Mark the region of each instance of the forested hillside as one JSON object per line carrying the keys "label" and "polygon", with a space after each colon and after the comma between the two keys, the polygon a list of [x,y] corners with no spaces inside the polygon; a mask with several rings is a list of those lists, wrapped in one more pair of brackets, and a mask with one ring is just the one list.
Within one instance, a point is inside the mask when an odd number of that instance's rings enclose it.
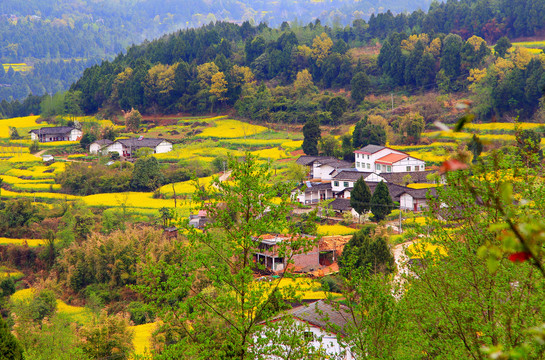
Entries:
{"label": "forested hillside", "polygon": [[[202,113],[233,107],[242,117],[277,122],[304,122],[309,116],[318,118],[322,124],[336,124],[349,105],[353,108],[375,106],[364,102],[366,94],[413,93],[435,90],[445,93],[470,93],[476,104],[478,116],[486,120],[493,116],[518,115],[530,119],[537,111],[545,82],[544,57],[523,48],[510,49],[511,44],[505,36],[532,35],[544,30],[536,15],[545,12],[543,3],[527,0],[519,2],[521,8],[532,8],[540,11],[512,13],[510,3],[502,2],[494,10],[487,1],[433,4],[428,15],[420,11],[395,16],[390,12],[371,17],[368,22],[359,19],[350,27],[326,27],[318,20],[305,26],[283,24],[280,28],[271,28],[264,24],[255,27],[246,22],[241,25],[222,22],[196,29],[185,30],[146,44],[131,47],[126,54],[87,69],[81,79],[72,86],[71,92],[82,112],[89,114],[102,110],[114,112],[136,108],[145,113]],[[339,97],[323,91],[350,91],[351,99],[345,93]]]}
{"label": "forested hillside", "polygon": [[[22,99],[28,94],[40,95],[46,92],[50,94],[66,89],[80,77],[83,69],[104,59],[109,59],[123,51],[132,43],[136,44],[182,28],[197,27],[217,21],[227,21],[237,23],[248,21],[255,23],[264,22],[276,27],[284,21],[298,21],[305,23],[319,17],[325,23],[339,25],[349,24],[356,19],[367,18],[373,13],[385,10],[369,1],[340,0],[332,1],[236,1],[232,0],[212,1],[177,1],[133,0],[113,1],[35,0],[25,1],[5,0],[0,3],[0,61],[8,70],[10,64],[25,64],[28,68],[18,76],[0,77],[0,99]],[[411,0],[400,2],[389,0],[380,4],[395,12],[426,8],[430,0]]]}

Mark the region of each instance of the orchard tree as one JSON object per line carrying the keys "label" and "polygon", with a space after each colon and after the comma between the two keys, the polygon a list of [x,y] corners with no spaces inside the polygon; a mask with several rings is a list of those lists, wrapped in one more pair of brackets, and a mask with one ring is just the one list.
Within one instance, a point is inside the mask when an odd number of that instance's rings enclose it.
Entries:
{"label": "orchard tree", "polygon": [[321,132],[318,120],[314,117],[307,120],[307,121],[303,127],[303,134],[304,138],[302,146],[303,151],[306,155],[317,156],[319,152],[318,149],[318,143],[321,138]]}
{"label": "orchard tree", "polygon": [[371,201],[372,195],[367,183],[363,180],[363,176],[357,180],[351,193],[350,200],[350,206],[358,213],[361,219],[361,215],[371,210]]}
{"label": "orchard tree", "polygon": [[382,180],[376,187],[373,194],[371,198],[371,210],[377,222],[384,220],[386,216],[390,214],[394,207],[394,204],[389,192],[388,188]]}

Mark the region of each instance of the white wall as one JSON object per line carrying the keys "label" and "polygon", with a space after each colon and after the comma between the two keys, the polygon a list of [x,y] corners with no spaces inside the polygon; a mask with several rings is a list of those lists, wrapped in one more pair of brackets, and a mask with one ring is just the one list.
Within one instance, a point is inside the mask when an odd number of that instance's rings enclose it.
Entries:
{"label": "white wall", "polygon": [[409,172],[407,169],[407,166],[410,166],[410,172],[413,172],[425,171],[425,162],[421,160],[412,157],[408,157],[408,158],[403,159],[393,164],[392,172]]}
{"label": "white wall", "polygon": [[155,149],[155,153],[164,153],[172,151],[172,143],[171,143],[167,141],[162,141]]}
{"label": "white wall", "polygon": [[97,154],[101,147],[99,144],[93,143],[92,143],[89,148],[89,152],[92,154]]}
{"label": "white wall", "polygon": [[69,141],[78,141],[80,140],[82,135],[82,131],[78,129],[73,129],[70,133],[69,137]]}
{"label": "white wall", "polygon": [[106,152],[116,152],[121,156],[123,156],[123,146],[122,144],[118,142],[114,142],[114,143],[110,145],[106,148]]}
{"label": "white wall", "polygon": [[414,211],[414,200],[412,196],[406,193],[405,193],[400,196],[400,207],[407,210]]}
{"label": "white wall", "polygon": [[355,152],[355,156],[356,168],[360,171],[366,171],[375,172],[375,161],[380,158],[392,153],[399,154],[403,154],[403,152],[388,148],[385,148],[375,153],[368,155]]}
{"label": "white wall", "polygon": [[[296,330],[298,332],[302,331],[307,332],[311,332],[314,338],[308,344],[316,349],[323,349],[326,353],[327,358],[341,360],[354,360],[355,358],[350,351],[349,348],[344,348],[339,343],[336,335],[306,322],[295,319],[293,324],[287,325],[292,329],[284,329],[287,332]],[[273,360],[280,359],[278,356],[266,354],[265,359]],[[289,345],[285,344],[285,352],[290,352]],[[284,332],[281,326],[278,330],[280,332]],[[292,349],[293,351],[297,351],[297,349]],[[253,335],[257,337],[261,335]],[[265,336],[263,333],[261,336]],[[313,306],[311,303],[310,307]]]}

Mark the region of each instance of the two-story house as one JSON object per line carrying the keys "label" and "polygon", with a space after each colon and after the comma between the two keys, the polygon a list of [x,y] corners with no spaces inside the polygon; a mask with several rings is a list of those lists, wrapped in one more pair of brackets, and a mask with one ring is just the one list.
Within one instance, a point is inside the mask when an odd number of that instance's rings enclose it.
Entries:
{"label": "two-story house", "polygon": [[413,157],[403,152],[383,146],[375,145],[368,145],[358,150],[354,151],[355,155],[355,163],[357,171],[368,172],[374,172],[378,174],[385,173],[412,172],[416,172],[425,171],[425,161]]}

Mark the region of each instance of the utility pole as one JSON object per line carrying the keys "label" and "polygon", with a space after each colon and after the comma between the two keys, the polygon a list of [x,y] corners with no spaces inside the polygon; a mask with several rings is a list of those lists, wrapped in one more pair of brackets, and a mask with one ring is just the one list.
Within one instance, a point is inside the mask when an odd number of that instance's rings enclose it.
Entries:
{"label": "utility pole", "polygon": [[401,205],[400,203],[399,220],[399,232],[401,235],[402,231],[402,210]]}

